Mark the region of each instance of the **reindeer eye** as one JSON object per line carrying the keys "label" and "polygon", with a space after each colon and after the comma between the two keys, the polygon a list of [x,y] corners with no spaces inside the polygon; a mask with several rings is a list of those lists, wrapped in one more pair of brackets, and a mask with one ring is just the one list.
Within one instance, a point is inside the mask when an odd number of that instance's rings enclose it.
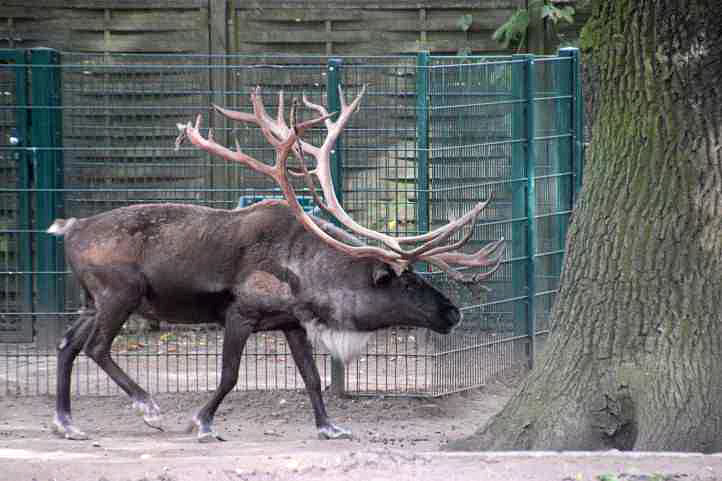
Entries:
{"label": "reindeer eye", "polygon": [[390,269],[384,266],[383,268],[379,268],[374,270],[373,275],[373,282],[374,286],[379,287],[383,287],[388,286],[391,282],[393,278],[393,274]]}

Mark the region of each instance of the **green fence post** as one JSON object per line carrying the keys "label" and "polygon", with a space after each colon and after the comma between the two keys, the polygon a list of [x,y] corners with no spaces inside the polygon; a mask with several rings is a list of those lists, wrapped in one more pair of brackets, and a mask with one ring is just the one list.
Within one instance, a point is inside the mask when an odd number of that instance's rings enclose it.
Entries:
{"label": "green fence post", "polygon": [[[57,50],[42,48],[30,49],[30,60],[32,80],[31,85],[33,107],[31,111],[31,133],[34,156],[35,177],[37,190],[36,201],[35,229],[39,231],[37,242],[37,281],[38,297],[37,312],[62,312],[64,303],[64,279],[60,272],[64,271],[64,261],[58,240],[44,232],[63,211],[62,186],[63,188],[62,127],[60,77],[60,54]],[[40,342],[47,345],[54,344],[62,331],[62,320],[57,316],[44,316],[39,320],[42,324],[38,330]]]}
{"label": "green fence post", "polygon": [[533,55],[528,55],[526,59],[524,70],[525,78],[525,95],[526,151],[527,197],[526,215],[527,219],[527,237],[526,241],[527,253],[527,321],[526,332],[529,337],[528,350],[528,359],[529,369],[533,368],[535,357],[535,337],[536,332],[535,305],[536,288],[535,281],[536,218],[535,167],[536,160],[535,143],[535,62]]}
{"label": "green fence post", "polygon": [[429,104],[429,52],[419,52],[417,56],[416,79],[416,127],[417,149],[417,227],[418,233],[422,234],[428,232],[430,227],[429,210],[430,199],[429,190],[429,117],[430,113]]}
{"label": "green fence post", "polygon": [[573,97],[572,101],[571,114],[572,118],[571,122],[573,134],[572,161],[572,166],[574,173],[574,180],[573,184],[574,190],[572,198],[575,203],[582,189],[584,161],[584,112],[583,93],[581,81],[581,68],[579,48],[563,48],[559,50],[559,55],[571,58],[571,92]]}
{"label": "green fence post", "polygon": [[[330,58],[327,64],[327,108],[329,112],[340,112],[341,106],[339,87],[341,83],[342,58]],[[343,205],[343,174],[342,170],[343,166],[342,151],[343,146],[342,139],[342,134],[337,139],[335,147],[330,152],[331,171],[334,189],[336,193],[339,203]],[[332,120],[336,120],[339,116],[335,115]]]}
{"label": "green fence post", "polygon": [[[340,112],[341,108],[341,102],[339,88],[341,84],[341,79],[342,59],[338,58],[329,58],[327,65],[327,108],[329,112]],[[334,148],[330,151],[331,172],[334,190],[340,204],[343,204],[342,147],[342,135],[340,135],[336,141]],[[331,389],[334,394],[342,397],[345,393],[345,368],[343,362],[332,358],[331,365]],[[336,120],[339,116],[335,115],[332,120]]]}
{"label": "green fence post", "polygon": [[[25,50],[17,50],[12,52],[11,60],[15,65],[14,69],[15,77],[15,96],[16,102],[15,118],[16,138],[10,142],[16,148],[13,154],[17,167],[17,182],[18,194],[17,217],[18,239],[18,270],[22,273],[20,309],[24,312],[33,312],[33,293],[31,215],[31,196],[32,180],[30,159],[28,153],[30,119],[28,109],[29,100],[28,93],[27,59]],[[23,331],[27,326],[28,335],[26,340],[32,340],[32,329],[29,322],[23,322]]]}
{"label": "green fence post", "polygon": [[[516,259],[512,262],[512,297],[519,298],[527,293],[527,263],[525,259],[527,252],[526,242],[527,222],[521,220],[527,215],[526,202],[527,173],[526,168],[525,145],[524,141],[526,124],[524,114],[524,67],[525,55],[514,55],[511,65],[511,96],[514,101],[512,105],[511,134],[511,184],[512,216],[511,237],[512,259]],[[524,300],[515,300],[513,306],[514,336],[522,336],[526,334],[528,309]]]}

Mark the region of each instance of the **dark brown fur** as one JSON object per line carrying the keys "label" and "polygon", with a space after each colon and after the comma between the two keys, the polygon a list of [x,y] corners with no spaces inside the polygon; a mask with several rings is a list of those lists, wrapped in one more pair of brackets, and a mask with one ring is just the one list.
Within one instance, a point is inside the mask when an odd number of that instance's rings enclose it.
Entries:
{"label": "dark brown fur", "polygon": [[[70,327],[59,348],[56,429],[67,438],[84,437],[72,424],[70,413],[70,373],[74,359],[82,349],[134,400],[149,425],[157,426],[161,413],[152,398],[123,372],[110,357],[110,346],[130,313],[176,323],[216,322],[225,326],[221,383],[211,399],[192,419],[201,439],[219,439],[211,429],[213,416],[222,399],[236,384],[240,359],[245,340],[253,331],[282,330],[307,388],[321,437],[349,436],[348,432],[330,423],[321,396],[321,386],[306,329],[335,333],[367,332],[395,325],[420,326],[446,334],[460,321],[460,312],[444,295],[409,270],[398,277],[389,266],[373,258],[355,258],[330,247],[302,228],[283,201],[266,201],[248,208],[231,211],[176,204],[134,205],[82,219],[58,220],[49,231],[64,236],[67,261],[89,300],[75,324]],[[317,220],[328,233],[351,244],[356,240],[328,223]]]}

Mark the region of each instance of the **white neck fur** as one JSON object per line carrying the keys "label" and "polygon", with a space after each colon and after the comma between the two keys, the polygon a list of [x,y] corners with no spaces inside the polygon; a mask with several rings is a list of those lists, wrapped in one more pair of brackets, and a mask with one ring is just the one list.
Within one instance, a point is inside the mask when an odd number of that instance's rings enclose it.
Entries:
{"label": "white neck fur", "polygon": [[306,331],[309,339],[316,347],[320,344],[324,346],[334,358],[340,360],[346,364],[360,356],[363,352],[372,333],[330,328],[314,319],[312,322],[306,322],[302,324]]}

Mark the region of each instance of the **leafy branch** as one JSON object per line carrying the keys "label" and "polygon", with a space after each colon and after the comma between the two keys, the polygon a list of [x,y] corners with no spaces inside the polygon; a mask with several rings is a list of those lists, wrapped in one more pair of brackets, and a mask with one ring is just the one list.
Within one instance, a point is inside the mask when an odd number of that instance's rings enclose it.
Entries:
{"label": "leafy branch", "polygon": [[517,45],[517,52],[526,44],[528,28],[530,24],[530,10],[541,7],[541,18],[544,20],[549,20],[553,25],[557,25],[561,20],[572,24],[574,20],[574,8],[570,6],[558,7],[553,4],[551,0],[535,0],[529,3],[529,7],[519,9],[511,15],[507,21],[498,28],[492,35],[492,39],[502,44],[503,47],[508,49],[513,45]]}

